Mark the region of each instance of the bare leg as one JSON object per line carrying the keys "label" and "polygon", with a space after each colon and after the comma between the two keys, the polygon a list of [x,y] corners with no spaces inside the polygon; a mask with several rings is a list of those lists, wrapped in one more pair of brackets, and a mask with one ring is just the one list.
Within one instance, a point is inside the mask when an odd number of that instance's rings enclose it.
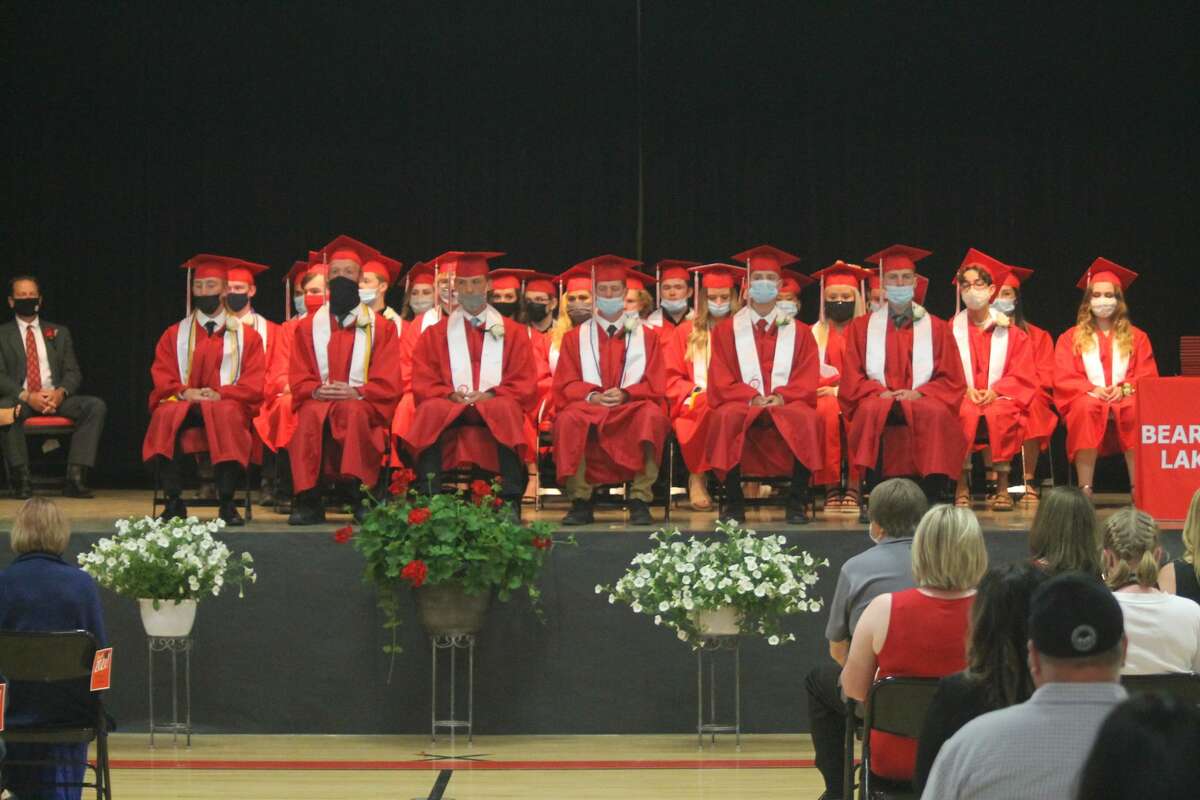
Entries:
{"label": "bare leg", "polygon": [[955,494],[955,505],[962,507],[970,507],[970,492],[968,482],[969,470],[964,470],[958,477]]}
{"label": "bare leg", "polygon": [[1098,449],[1081,449],[1076,453],[1075,464],[1077,476],[1080,488],[1090,497],[1092,493],[1092,483],[1094,478],[1095,466],[1098,453]]}
{"label": "bare leg", "polygon": [[996,463],[996,491],[991,501],[991,510],[996,511],[1011,511],[1014,505],[1008,490],[1011,463]]}
{"label": "bare leg", "polygon": [[699,511],[706,511],[712,509],[712,501],[707,489],[708,473],[689,473],[688,490],[690,503],[693,509]]}

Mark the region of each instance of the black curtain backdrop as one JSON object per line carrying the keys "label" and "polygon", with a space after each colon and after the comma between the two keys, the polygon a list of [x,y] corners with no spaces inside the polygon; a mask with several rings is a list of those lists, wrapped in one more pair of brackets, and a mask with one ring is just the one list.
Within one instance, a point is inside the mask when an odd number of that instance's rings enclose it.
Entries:
{"label": "black curtain backdrop", "polygon": [[[1191,263],[1197,250],[1197,53],[1187,6],[1086,5],[894,3],[856,4],[687,0],[525,0],[521,2],[181,3],[9,3],[3,7],[5,186],[2,222],[8,274],[30,271],[42,277],[46,318],[74,329],[89,390],[111,403],[101,482],[143,480],[139,447],[147,419],[148,368],[155,340],[184,310],[183,259],[202,251],[236,255],[276,266],[261,282],[256,307],[276,319],[282,315],[281,275],[293,260],[341,232],[356,236],[409,263],[455,248],[506,249],[505,263],[556,270],[599,252],[715,261],[764,241],[803,255],[805,272],[900,241],[934,250],[923,269],[935,281],[928,305],[942,315],[953,310],[952,272],[969,245],[1038,271],[1026,295],[1030,317],[1057,333],[1071,324],[1079,295],[1073,284],[1095,256],[1104,255],[1143,273],[1129,297],[1135,321],[1149,332],[1165,374],[1178,370],[1178,335],[1197,332]],[[644,163],[644,232],[639,246],[639,151]]]}

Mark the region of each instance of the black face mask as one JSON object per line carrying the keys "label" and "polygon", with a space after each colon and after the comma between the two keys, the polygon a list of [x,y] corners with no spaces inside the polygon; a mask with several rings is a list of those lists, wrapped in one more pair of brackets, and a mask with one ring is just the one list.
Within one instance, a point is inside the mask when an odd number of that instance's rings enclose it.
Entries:
{"label": "black face mask", "polygon": [[526,309],[527,316],[531,322],[542,322],[549,314],[549,305],[541,303],[528,303]]}
{"label": "black face mask", "polygon": [[519,307],[519,303],[515,301],[510,302],[492,302],[491,305],[501,316],[508,318],[513,318]]}
{"label": "black face mask", "polygon": [[849,320],[854,316],[855,301],[825,301],[825,312],[828,317],[834,321],[841,323]]}
{"label": "black face mask", "polygon": [[217,312],[220,306],[221,299],[219,295],[197,295],[193,294],[192,301],[193,307],[209,317],[214,316]]}
{"label": "black face mask", "polygon": [[250,296],[246,293],[231,293],[226,295],[226,305],[232,312],[237,313],[243,310],[250,303]]}
{"label": "black face mask", "polygon": [[591,306],[584,306],[582,307],[572,307],[568,308],[568,316],[572,323],[577,325],[581,324],[591,318],[593,314]]}
{"label": "black face mask", "polygon": [[17,315],[28,317],[33,316],[38,313],[40,302],[40,298],[18,298],[14,300],[14,310]]}
{"label": "black face mask", "polygon": [[328,284],[331,310],[339,318],[344,317],[360,303],[357,282],[344,276],[339,276],[331,279]]}

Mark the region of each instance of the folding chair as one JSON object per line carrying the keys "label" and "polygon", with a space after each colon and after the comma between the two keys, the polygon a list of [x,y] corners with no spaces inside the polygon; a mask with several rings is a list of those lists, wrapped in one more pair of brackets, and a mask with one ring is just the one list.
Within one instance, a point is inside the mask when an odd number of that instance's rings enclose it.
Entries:
{"label": "folding chair", "polygon": [[[30,416],[21,420],[26,438],[31,440],[36,438],[41,440],[41,447],[30,447],[31,477],[34,486],[38,488],[46,488],[61,489],[65,484],[65,458],[66,448],[61,446],[65,443],[69,446],[70,439],[75,431],[75,425],[72,419],[61,416]],[[57,448],[65,455],[58,458],[63,468],[62,476],[39,475],[31,471],[39,460],[32,455],[36,452],[50,453],[51,440],[60,447]]]}
{"label": "folding chair", "polygon": [[[919,735],[927,712],[940,678],[887,677],[876,681],[869,690],[862,730],[861,797],[871,800],[918,800],[911,785],[898,785],[888,781],[886,786],[877,785],[884,780],[873,776],[870,769],[871,757],[870,734],[875,731],[916,739]],[[853,746],[857,728],[856,714],[852,705],[848,711],[846,738],[846,759],[844,771],[844,798],[853,797],[854,779]]]}
{"label": "folding chair", "polygon": [[1189,673],[1165,673],[1161,674],[1122,676],[1121,683],[1131,695],[1153,693],[1171,696],[1180,701],[1193,705],[1200,706],[1200,675]]}
{"label": "folding chair", "polygon": [[[535,509],[540,511],[545,505],[543,498],[548,496],[565,497],[565,488],[558,479],[553,456],[553,428],[539,426],[537,464],[537,476]],[[631,484],[626,482],[622,484],[598,484],[594,486],[593,500],[597,508],[624,508]],[[674,435],[668,435],[663,452],[663,463],[666,469],[667,490],[663,499],[664,523],[670,521],[673,496],[670,489],[674,482],[674,460],[676,452]]]}
{"label": "folding chair", "polygon": [[[79,630],[60,632],[0,632],[0,672],[9,683],[10,701],[19,701],[20,684],[49,684],[86,681],[90,675],[97,642],[88,631]],[[40,725],[7,725],[2,738],[9,744],[32,744],[43,745],[96,743],[95,763],[85,762],[84,782],[75,785],[96,790],[96,797],[111,800],[111,792],[107,738],[107,718],[99,694],[90,693],[91,707],[76,721]],[[4,765],[39,766],[53,766],[63,762],[56,760],[19,760],[6,759]],[[9,787],[19,796],[34,788],[48,788],[56,784],[23,785],[16,787]],[[95,775],[95,782],[86,782],[86,769],[91,769]],[[69,684],[63,686],[64,693],[76,687]]]}

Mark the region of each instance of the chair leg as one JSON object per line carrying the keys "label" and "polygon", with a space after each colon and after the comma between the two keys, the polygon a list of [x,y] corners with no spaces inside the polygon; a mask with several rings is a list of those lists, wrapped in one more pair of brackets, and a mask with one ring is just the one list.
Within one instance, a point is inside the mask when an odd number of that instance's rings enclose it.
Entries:
{"label": "chair leg", "polygon": [[245,484],[245,493],[244,516],[246,522],[251,522],[253,517],[252,506],[252,494],[251,471],[248,464],[244,470]]}

